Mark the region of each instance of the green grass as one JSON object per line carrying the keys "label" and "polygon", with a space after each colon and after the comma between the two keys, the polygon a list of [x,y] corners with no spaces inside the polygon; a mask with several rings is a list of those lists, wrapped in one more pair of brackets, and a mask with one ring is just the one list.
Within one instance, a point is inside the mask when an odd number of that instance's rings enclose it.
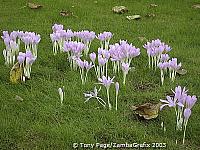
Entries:
{"label": "green grass", "polygon": [[[165,93],[173,89],[178,85],[185,86],[189,89],[189,94],[200,95],[200,71],[199,67],[200,63],[200,26],[199,22],[200,18],[200,9],[193,9],[192,5],[198,2],[195,0],[171,0],[167,1],[161,0],[140,0],[136,1],[130,0],[97,0],[97,4],[92,0],[41,0],[33,1],[45,6],[41,9],[37,10],[32,10],[27,7],[23,8],[27,1],[23,0],[0,0],[0,31],[6,30],[11,31],[15,30],[32,31],[41,34],[42,39],[39,45],[39,56],[32,68],[32,79],[23,84],[13,85],[9,83],[9,74],[10,68],[5,67],[3,56],[0,56],[0,126],[0,149],[61,149],[72,150],[72,143],[108,143],[112,142],[121,143],[136,143],[150,142],[167,143],[167,149],[200,149],[200,125],[199,118],[200,106],[198,101],[192,111],[192,115],[189,121],[186,136],[186,142],[185,147],[181,146],[182,134],[175,134],[175,122],[174,111],[167,109],[160,113],[159,118],[149,121],[143,121],[134,116],[130,110],[129,106],[146,102],[158,102],[160,98],[165,98]],[[99,105],[94,101],[84,104],[83,92],[93,89],[94,85],[97,81],[93,73],[89,75],[89,82],[84,86],[81,85],[79,72],[71,71],[64,55],[53,56],[52,47],[49,35],[52,31],[51,26],[55,23],[63,24],[67,28],[74,30],[82,30],[86,29],[94,31],[98,33],[105,31],[110,31],[115,34],[110,43],[118,42],[121,39],[125,39],[132,43],[137,47],[141,48],[141,56],[133,60],[136,70],[128,74],[126,87],[121,85],[119,100],[119,111],[103,109],[96,109]],[[142,47],[144,43],[139,41],[139,36],[143,36],[149,39],[154,39],[158,38],[170,45],[173,49],[170,53],[170,57],[177,57],[182,63],[184,68],[188,70],[188,74],[178,77],[173,84],[167,79],[164,86],[160,86],[160,73],[151,71],[147,67],[147,57],[145,51]],[[120,15],[113,14],[111,10],[114,5],[124,5],[128,7],[129,13]],[[63,106],[60,105],[57,89],[64,85],[66,93]],[[59,15],[59,10],[70,10],[79,18],[73,17],[63,17]],[[142,19],[137,21],[128,21],[124,16],[138,14],[142,15]],[[163,120],[166,124],[167,131],[164,135],[159,126]],[[96,51],[99,45],[96,39],[92,44],[91,51]],[[145,89],[137,89],[138,85],[145,85],[150,83],[152,87]],[[148,13],[153,13],[157,16],[154,18],[149,18],[143,17]],[[155,3],[159,6],[153,9],[148,6],[152,3]],[[25,100],[21,102],[15,99],[16,94]],[[5,46],[0,39],[0,45],[1,53]],[[122,83],[122,76],[115,78]],[[175,144],[176,136],[179,140],[177,145]],[[105,90],[101,97],[106,98]],[[114,95],[114,86],[111,90]],[[112,96],[112,102],[114,102],[114,96]]]}

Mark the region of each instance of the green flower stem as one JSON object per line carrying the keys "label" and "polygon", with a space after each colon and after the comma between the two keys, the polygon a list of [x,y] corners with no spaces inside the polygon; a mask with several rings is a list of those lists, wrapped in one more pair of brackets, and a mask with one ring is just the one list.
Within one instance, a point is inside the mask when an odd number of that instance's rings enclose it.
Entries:
{"label": "green flower stem", "polygon": [[188,118],[184,123],[184,131],[183,140],[183,144],[185,144],[185,137],[186,129],[188,121]]}
{"label": "green flower stem", "polygon": [[107,88],[107,93],[108,103],[109,109],[110,111],[112,107],[111,106],[110,100],[109,97],[109,88]]}
{"label": "green flower stem", "polygon": [[118,100],[117,102],[118,98],[118,92],[116,92],[116,110],[117,112]]}
{"label": "green flower stem", "polygon": [[161,82],[163,86],[164,80],[164,73],[162,69],[161,70]]}
{"label": "green flower stem", "polygon": [[126,82],[126,77],[127,73],[124,72],[123,81],[124,86]]}

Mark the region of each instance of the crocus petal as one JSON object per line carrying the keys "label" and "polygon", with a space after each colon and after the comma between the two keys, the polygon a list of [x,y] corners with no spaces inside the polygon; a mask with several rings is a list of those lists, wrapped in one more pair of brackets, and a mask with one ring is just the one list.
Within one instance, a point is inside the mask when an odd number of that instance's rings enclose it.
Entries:
{"label": "crocus petal", "polygon": [[169,105],[167,104],[165,104],[161,106],[160,109],[160,110],[164,109],[162,108]]}
{"label": "crocus petal", "polygon": [[187,108],[184,110],[184,115],[185,119],[188,119],[190,117],[191,113],[191,109]]}
{"label": "crocus petal", "polygon": [[181,107],[185,107],[184,106],[181,102],[178,102],[177,105]]}
{"label": "crocus petal", "polygon": [[160,99],[161,102],[169,104],[167,103],[170,103],[166,100],[164,100]]}

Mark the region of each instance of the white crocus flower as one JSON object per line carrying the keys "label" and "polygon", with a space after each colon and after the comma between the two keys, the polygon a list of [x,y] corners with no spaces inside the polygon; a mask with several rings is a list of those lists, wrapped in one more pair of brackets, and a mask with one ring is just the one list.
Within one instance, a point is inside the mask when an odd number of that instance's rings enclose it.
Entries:
{"label": "white crocus flower", "polygon": [[58,90],[59,96],[60,94],[60,98],[61,106],[63,104],[64,96],[64,86],[63,88],[59,88]]}
{"label": "white crocus flower", "polygon": [[87,93],[83,93],[85,97],[86,98],[85,103],[87,102],[92,98],[98,99],[97,100],[104,108],[106,105],[106,104],[104,100],[99,97],[98,98],[98,93],[101,89],[101,86],[98,91],[96,87],[94,87],[94,91],[91,91]]}

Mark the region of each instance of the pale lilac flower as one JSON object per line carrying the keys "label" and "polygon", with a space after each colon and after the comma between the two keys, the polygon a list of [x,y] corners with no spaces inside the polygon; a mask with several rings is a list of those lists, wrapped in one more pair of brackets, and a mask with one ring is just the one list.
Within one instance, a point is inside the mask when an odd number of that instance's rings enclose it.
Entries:
{"label": "pale lilac flower", "polygon": [[185,86],[182,90],[181,86],[179,86],[175,88],[175,91],[172,90],[174,94],[174,98],[178,100],[178,104],[177,102],[178,106],[183,107],[184,107],[187,96],[187,91],[189,91],[185,89]]}
{"label": "pale lilac flower", "polygon": [[152,66],[152,70],[154,66],[155,68],[156,69],[160,61],[161,60],[165,61],[170,58],[167,58],[167,55],[162,55],[162,54],[170,51],[171,49],[170,47],[163,42],[160,41],[162,40],[157,39],[155,40],[150,41],[152,42],[148,42],[143,46],[147,51],[149,66],[150,69]]}
{"label": "pale lilac flower", "polygon": [[72,30],[71,29],[67,29],[66,33],[65,34],[66,39],[72,39],[70,38],[74,37],[74,34]]}
{"label": "pale lilac flower", "polygon": [[108,89],[113,82],[114,84],[113,79],[116,77],[114,77],[111,79],[108,75],[108,78],[107,78],[104,76],[102,76],[102,78],[97,79],[101,82],[99,83],[103,85]]}
{"label": "pale lilac flower", "polygon": [[94,63],[96,59],[96,55],[93,51],[93,53],[90,53],[89,58],[90,56],[91,61]]}
{"label": "pale lilac flower", "polygon": [[112,107],[110,101],[109,90],[112,83],[114,83],[113,80],[115,77],[114,77],[111,79],[108,75],[107,79],[105,76],[102,76],[102,78],[97,79],[101,82],[98,84],[101,84],[105,86],[107,91],[107,97],[109,109],[110,111]]}
{"label": "pale lilac flower", "polygon": [[63,28],[63,25],[59,24],[54,24],[52,27],[52,29],[54,33],[60,30],[63,30],[64,26]]}
{"label": "pale lilac flower", "polygon": [[185,88],[181,88],[181,86],[179,86],[175,88],[175,93],[173,90],[174,96],[173,100],[171,97],[167,96],[167,100],[160,100],[160,101],[165,103],[160,108],[161,111],[164,106],[174,107],[175,108],[176,116],[176,130],[178,130],[182,131],[182,127],[184,129],[183,134],[183,145],[185,141],[185,136],[187,124],[190,116],[191,116],[191,108],[193,107],[197,100],[196,96],[194,94],[193,96],[187,95],[187,90]]}
{"label": "pale lilac flower", "polygon": [[162,62],[164,63],[160,62],[158,65],[158,67],[162,70],[164,70],[168,68],[169,64],[168,62]]}
{"label": "pale lilac flower", "polygon": [[77,59],[76,61],[78,66],[82,69],[84,69],[85,66],[83,61],[81,59]]}
{"label": "pale lilac flower", "polygon": [[194,105],[196,103],[197,99],[195,95],[191,96],[189,94],[186,98],[186,108],[187,108],[191,109]]}
{"label": "pale lilac flower", "polygon": [[169,56],[168,54],[162,54],[161,57],[161,61],[164,62],[168,61],[170,57]]}
{"label": "pale lilac flower", "polygon": [[184,110],[184,116],[186,120],[189,119],[189,118],[191,114],[191,109],[187,108]]}
{"label": "pale lilac flower", "polygon": [[172,58],[172,60],[169,60],[169,67],[173,70],[179,70],[181,67],[181,63],[177,64],[177,58]]}
{"label": "pale lilac flower", "polygon": [[104,66],[106,64],[108,60],[107,59],[102,57],[102,55],[98,55],[98,62],[100,66]]}
{"label": "pale lilac flower", "polygon": [[19,64],[23,64],[25,60],[26,56],[26,54],[21,52],[19,52],[19,54],[17,58],[17,59],[19,63]]}
{"label": "pale lilac flower", "polygon": [[90,42],[96,37],[95,32],[91,31],[89,31],[85,30],[85,31],[78,32],[80,33],[77,35],[82,41],[86,42]]}
{"label": "pale lilac flower", "polygon": [[115,84],[115,88],[117,93],[119,92],[119,83],[117,81]]}
{"label": "pale lilac flower", "polygon": [[88,61],[84,61],[84,66],[88,72],[93,66],[91,61],[89,64]]}
{"label": "pale lilac flower", "polygon": [[160,67],[161,77],[161,82],[163,86],[164,80],[164,71],[166,71],[169,65],[168,62],[162,62],[164,63],[160,62],[158,65],[159,69]]}
{"label": "pale lilac flower", "polygon": [[99,39],[101,41],[110,40],[112,37],[112,33],[110,32],[103,31],[105,32],[98,34],[97,39]]}
{"label": "pale lilac flower", "polygon": [[176,105],[176,100],[173,101],[171,97],[169,96],[165,97],[168,99],[166,100],[159,100],[162,102],[167,104],[163,104],[160,108],[160,110],[164,109],[162,108],[166,106],[172,107],[175,107]]}
{"label": "pale lilac flower", "polygon": [[130,69],[130,67],[128,63],[122,63],[122,71],[127,74],[128,74],[128,72]]}

